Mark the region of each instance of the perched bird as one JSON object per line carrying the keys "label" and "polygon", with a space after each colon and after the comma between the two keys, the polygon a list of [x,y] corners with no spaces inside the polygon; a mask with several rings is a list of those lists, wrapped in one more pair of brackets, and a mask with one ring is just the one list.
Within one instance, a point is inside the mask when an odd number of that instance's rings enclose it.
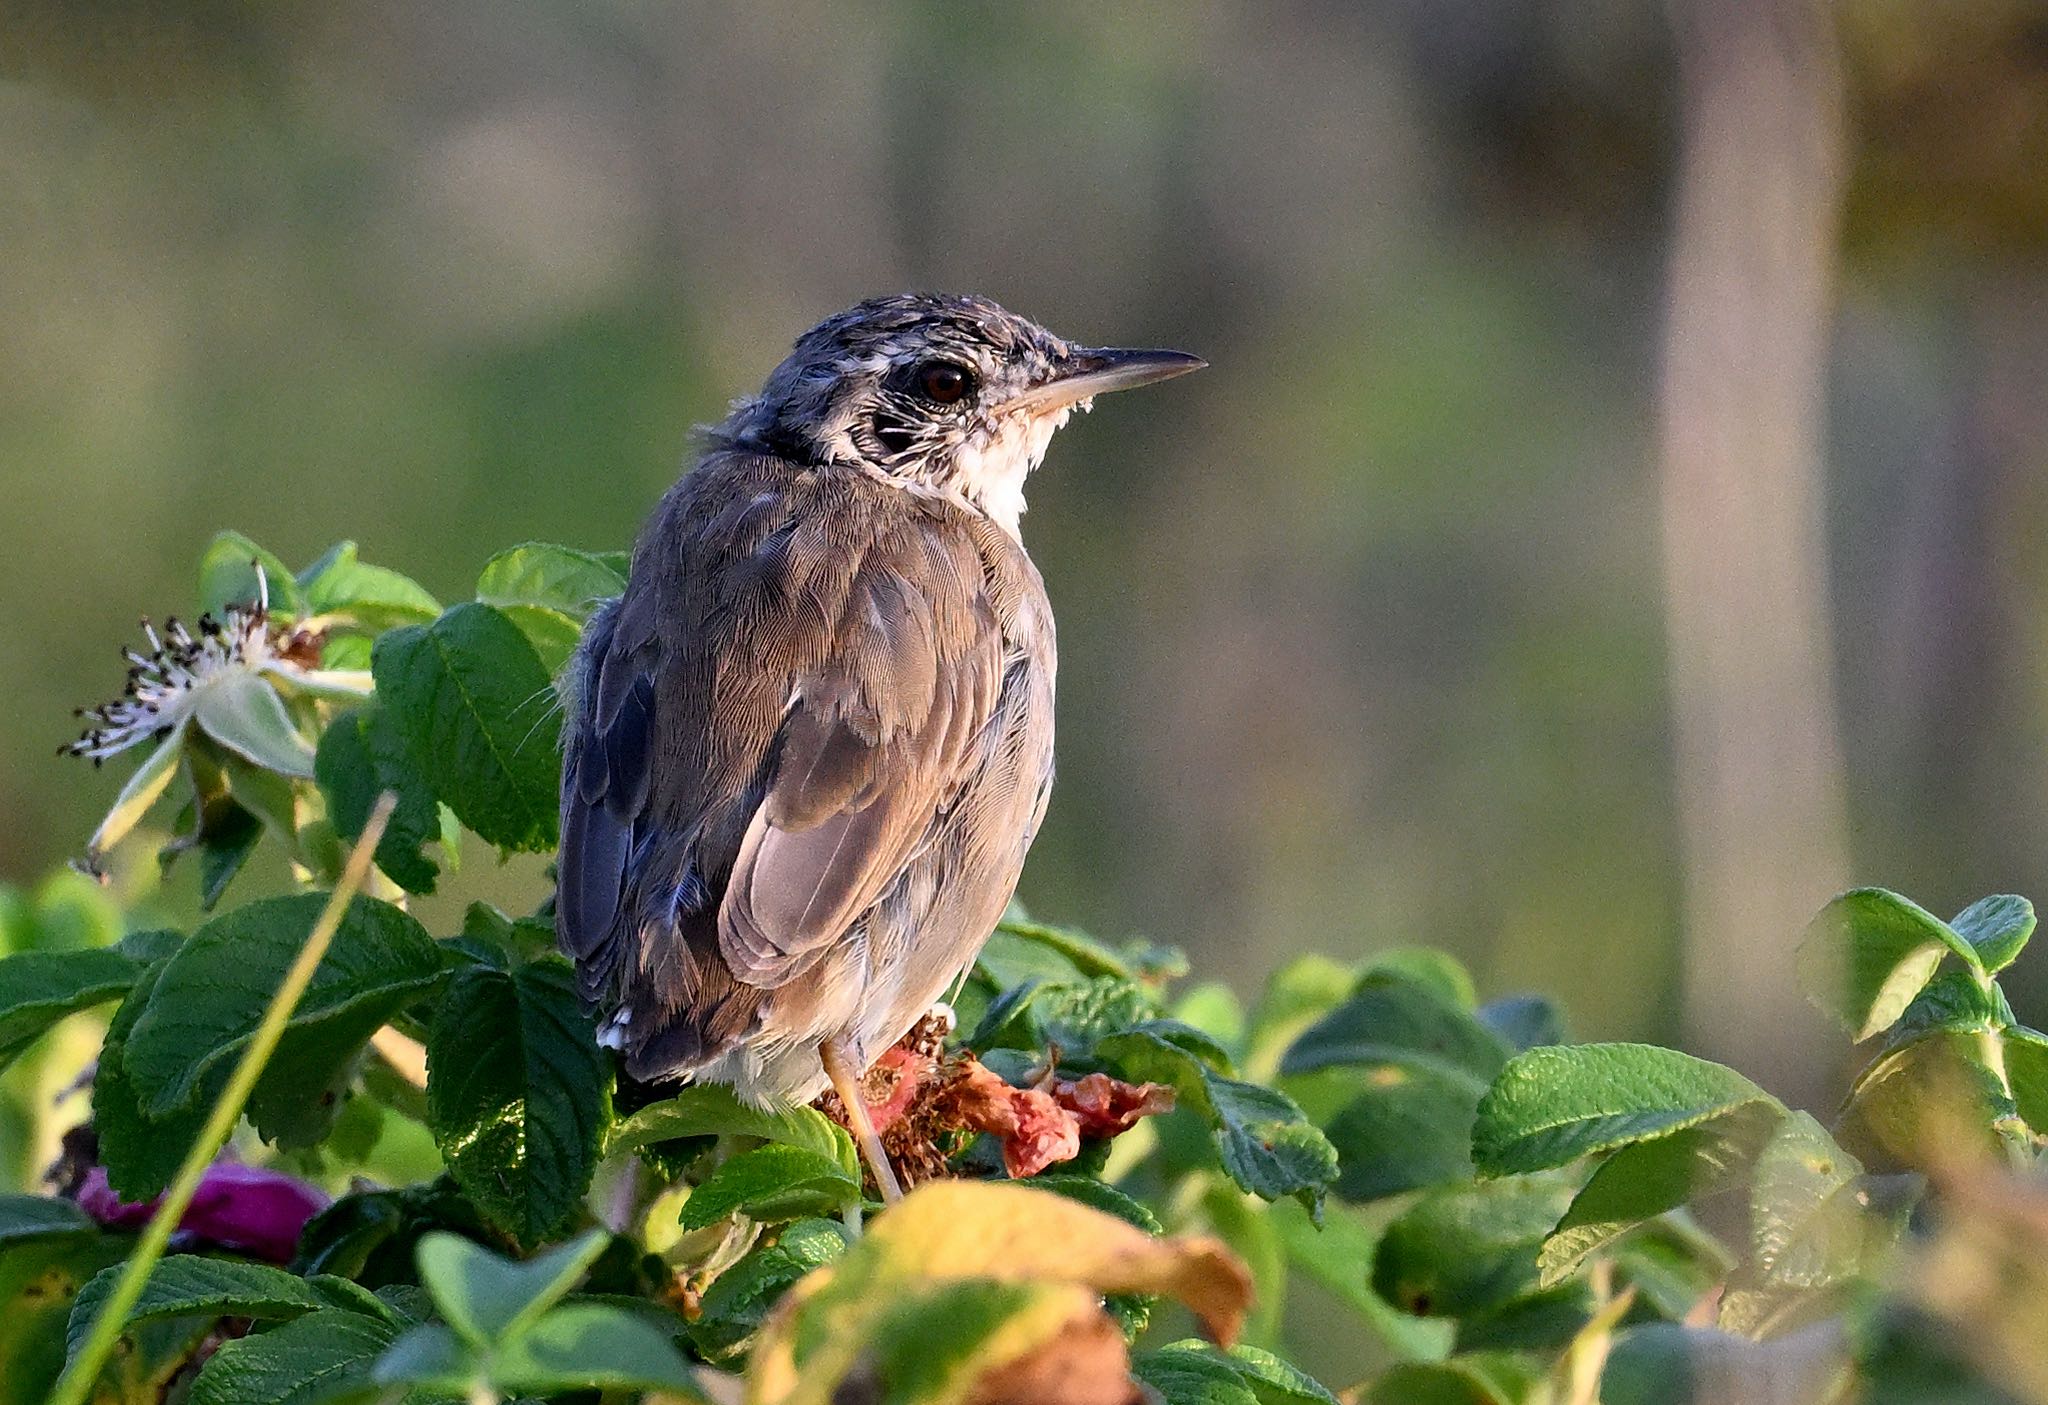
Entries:
{"label": "perched bird", "polygon": [[1010,897],[1046,805],[1053,773],[1054,623],[1041,578],[1019,540],[1024,485],[1057,429],[1096,395],[1181,375],[1206,363],[1182,352],[1078,347],[980,297],[904,295],[863,302],[806,332],[756,396],[739,402],[641,532],[624,595],[591,618],[569,674],[556,917],[559,940],[633,1078],[718,1081],[754,1103],[811,1099],[831,1083],[886,1197],[898,1190],[857,1088],[869,1060],[899,1040],[972,963]]}

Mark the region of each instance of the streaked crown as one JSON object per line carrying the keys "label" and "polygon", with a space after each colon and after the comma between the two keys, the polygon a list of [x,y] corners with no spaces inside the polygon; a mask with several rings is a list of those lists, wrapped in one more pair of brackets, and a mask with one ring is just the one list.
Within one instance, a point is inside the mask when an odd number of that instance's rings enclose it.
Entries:
{"label": "streaked crown", "polygon": [[960,496],[1014,532],[1023,509],[1022,483],[1042,459],[1052,435],[1075,409],[1088,409],[1095,394],[1195,370],[1206,363],[1178,352],[1106,350],[1076,346],[983,297],[933,294],[905,294],[869,300],[823,321],[802,336],[757,397],[740,403],[716,436],[731,447],[771,453],[808,465],[837,465],[886,475],[914,488]]}

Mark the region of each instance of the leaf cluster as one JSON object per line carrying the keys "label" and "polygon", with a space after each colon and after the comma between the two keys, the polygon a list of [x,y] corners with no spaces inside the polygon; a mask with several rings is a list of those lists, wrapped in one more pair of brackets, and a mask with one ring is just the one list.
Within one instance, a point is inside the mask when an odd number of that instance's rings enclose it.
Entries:
{"label": "leaf cluster", "polygon": [[[1175,1107],[1025,1183],[1009,1182],[998,1147],[963,1131],[934,1150],[947,1174],[887,1211],[871,1200],[848,1132],[816,1107],[752,1107],[721,1086],[623,1088],[554,942],[545,892],[522,914],[475,903],[456,930],[429,931],[408,901],[441,885],[470,836],[501,851],[546,853],[555,843],[559,677],[585,620],[624,580],[621,556],[532,543],[493,557],[470,599],[448,606],[343,544],[295,574],[249,538],[223,533],[202,561],[200,598],[213,611],[266,594],[277,628],[316,661],[240,680],[140,766],[95,843],[114,843],[181,776],[189,798],[169,855],[196,849],[207,910],[266,834],[293,859],[302,888],[225,908],[189,933],[131,925],[83,879],[0,897],[0,1078],[20,1082],[72,1016],[107,1011],[68,1196],[0,1196],[0,1402],[41,1398],[128,1271],[129,1222],[86,1213],[80,1174],[133,1203],[161,1193],[207,1118],[382,793],[398,802],[375,852],[376,890],[353,899],[248,1099],[243,1152],[347,1189],[300,1230],[290,1263],[260,1263],[197,1234],[147,1274],[98,1398],[236,1405],[259,1401],[696,1399],[703,1388],[769,1402],[868,1398],[923,1405],[1023,1397],[1054,1379],[1144,1390],[1168,1405],[1311,1405],[1336,1398],[1286,1357],[1304,1287],[1380,1362],[1347,1399],[1535,1405],[1691,1398],[1686,1379],[1814,1377],[1816,1394],[1921,1368],[1955,1399],[2031,1360],[2017,1330],[1984,1347],[1942,1325],[1993,1318],[1962,1303],[1987,1242],[2048,1247],[2048,1211],[1996,1199],[2034,1166],[2048,1121],[2048,1038],[2019,1023],[1998,984],[2035,927],[2024,898],[1990,897],[1946,921],[1882,889],[1843,894],[1812,922],[1799,961],[1816,999],[1875,1052],[1831,1118],[1792,1109],[1734,1070],[1649,1044],[1569,1043],[1557,1009],[1534,995],[1482,1001],[1468,972],[1439,951],[1396,948],[1359,965],[1307,956],[1277,970],[1255,1002],[1189,978],[1178,952],[1006,915],[957,993],[949,1056],[971,1055],[1020,1090],[1093,1074],[1172,1089]],[[436,1175],[384,1185],[365,1179],[367,1149],[396,1128],[431,1145]]]}

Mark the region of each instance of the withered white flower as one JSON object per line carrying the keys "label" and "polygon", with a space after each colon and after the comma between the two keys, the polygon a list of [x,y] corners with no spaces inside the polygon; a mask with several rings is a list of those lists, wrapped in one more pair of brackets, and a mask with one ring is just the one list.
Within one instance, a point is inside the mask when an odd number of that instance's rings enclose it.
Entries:
{"label": "withered white flower", "polygon": [[59,752],[91,759],[96,767],[109,758],[154,741],[157,746],[125,785],[87,845],[87,865],[96,869],[100,856],[126,835],[169,786],[192,726],[241,760],[290,779],[306,779],[313,775],[314,747],[286,704],[286,695],[359,699],[373,691],[367,671],[325,670],[319,666],[324,629],[282,622],[270,614],[266,579],[258,567],[258,600],[200,616],[195,633],[173,617],[160,635],[146,618],[141,624],[150,650],[122,649],[130,668],[122,696],[79,713],[87,730]]}

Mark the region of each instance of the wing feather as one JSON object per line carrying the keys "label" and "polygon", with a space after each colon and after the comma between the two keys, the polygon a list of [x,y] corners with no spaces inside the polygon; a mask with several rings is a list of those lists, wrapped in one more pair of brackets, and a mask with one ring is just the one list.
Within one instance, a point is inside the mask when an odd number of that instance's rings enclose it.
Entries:
{"label": "wing feather", "polygon": [[712,459],[671,492],[637,554],[625,599],[594,617],[578,655],[565,764],[557,921],[562,947],[578,962],[585,994],[609,1006],[636,1077],[683,1073],[749,1036],[770,997],[837,950],[930,838],[976,768],[981,736],[997,706],[1006,654],[1001,623],[975,536],[895,489],[824,475],[800,475],[763,459]]}

